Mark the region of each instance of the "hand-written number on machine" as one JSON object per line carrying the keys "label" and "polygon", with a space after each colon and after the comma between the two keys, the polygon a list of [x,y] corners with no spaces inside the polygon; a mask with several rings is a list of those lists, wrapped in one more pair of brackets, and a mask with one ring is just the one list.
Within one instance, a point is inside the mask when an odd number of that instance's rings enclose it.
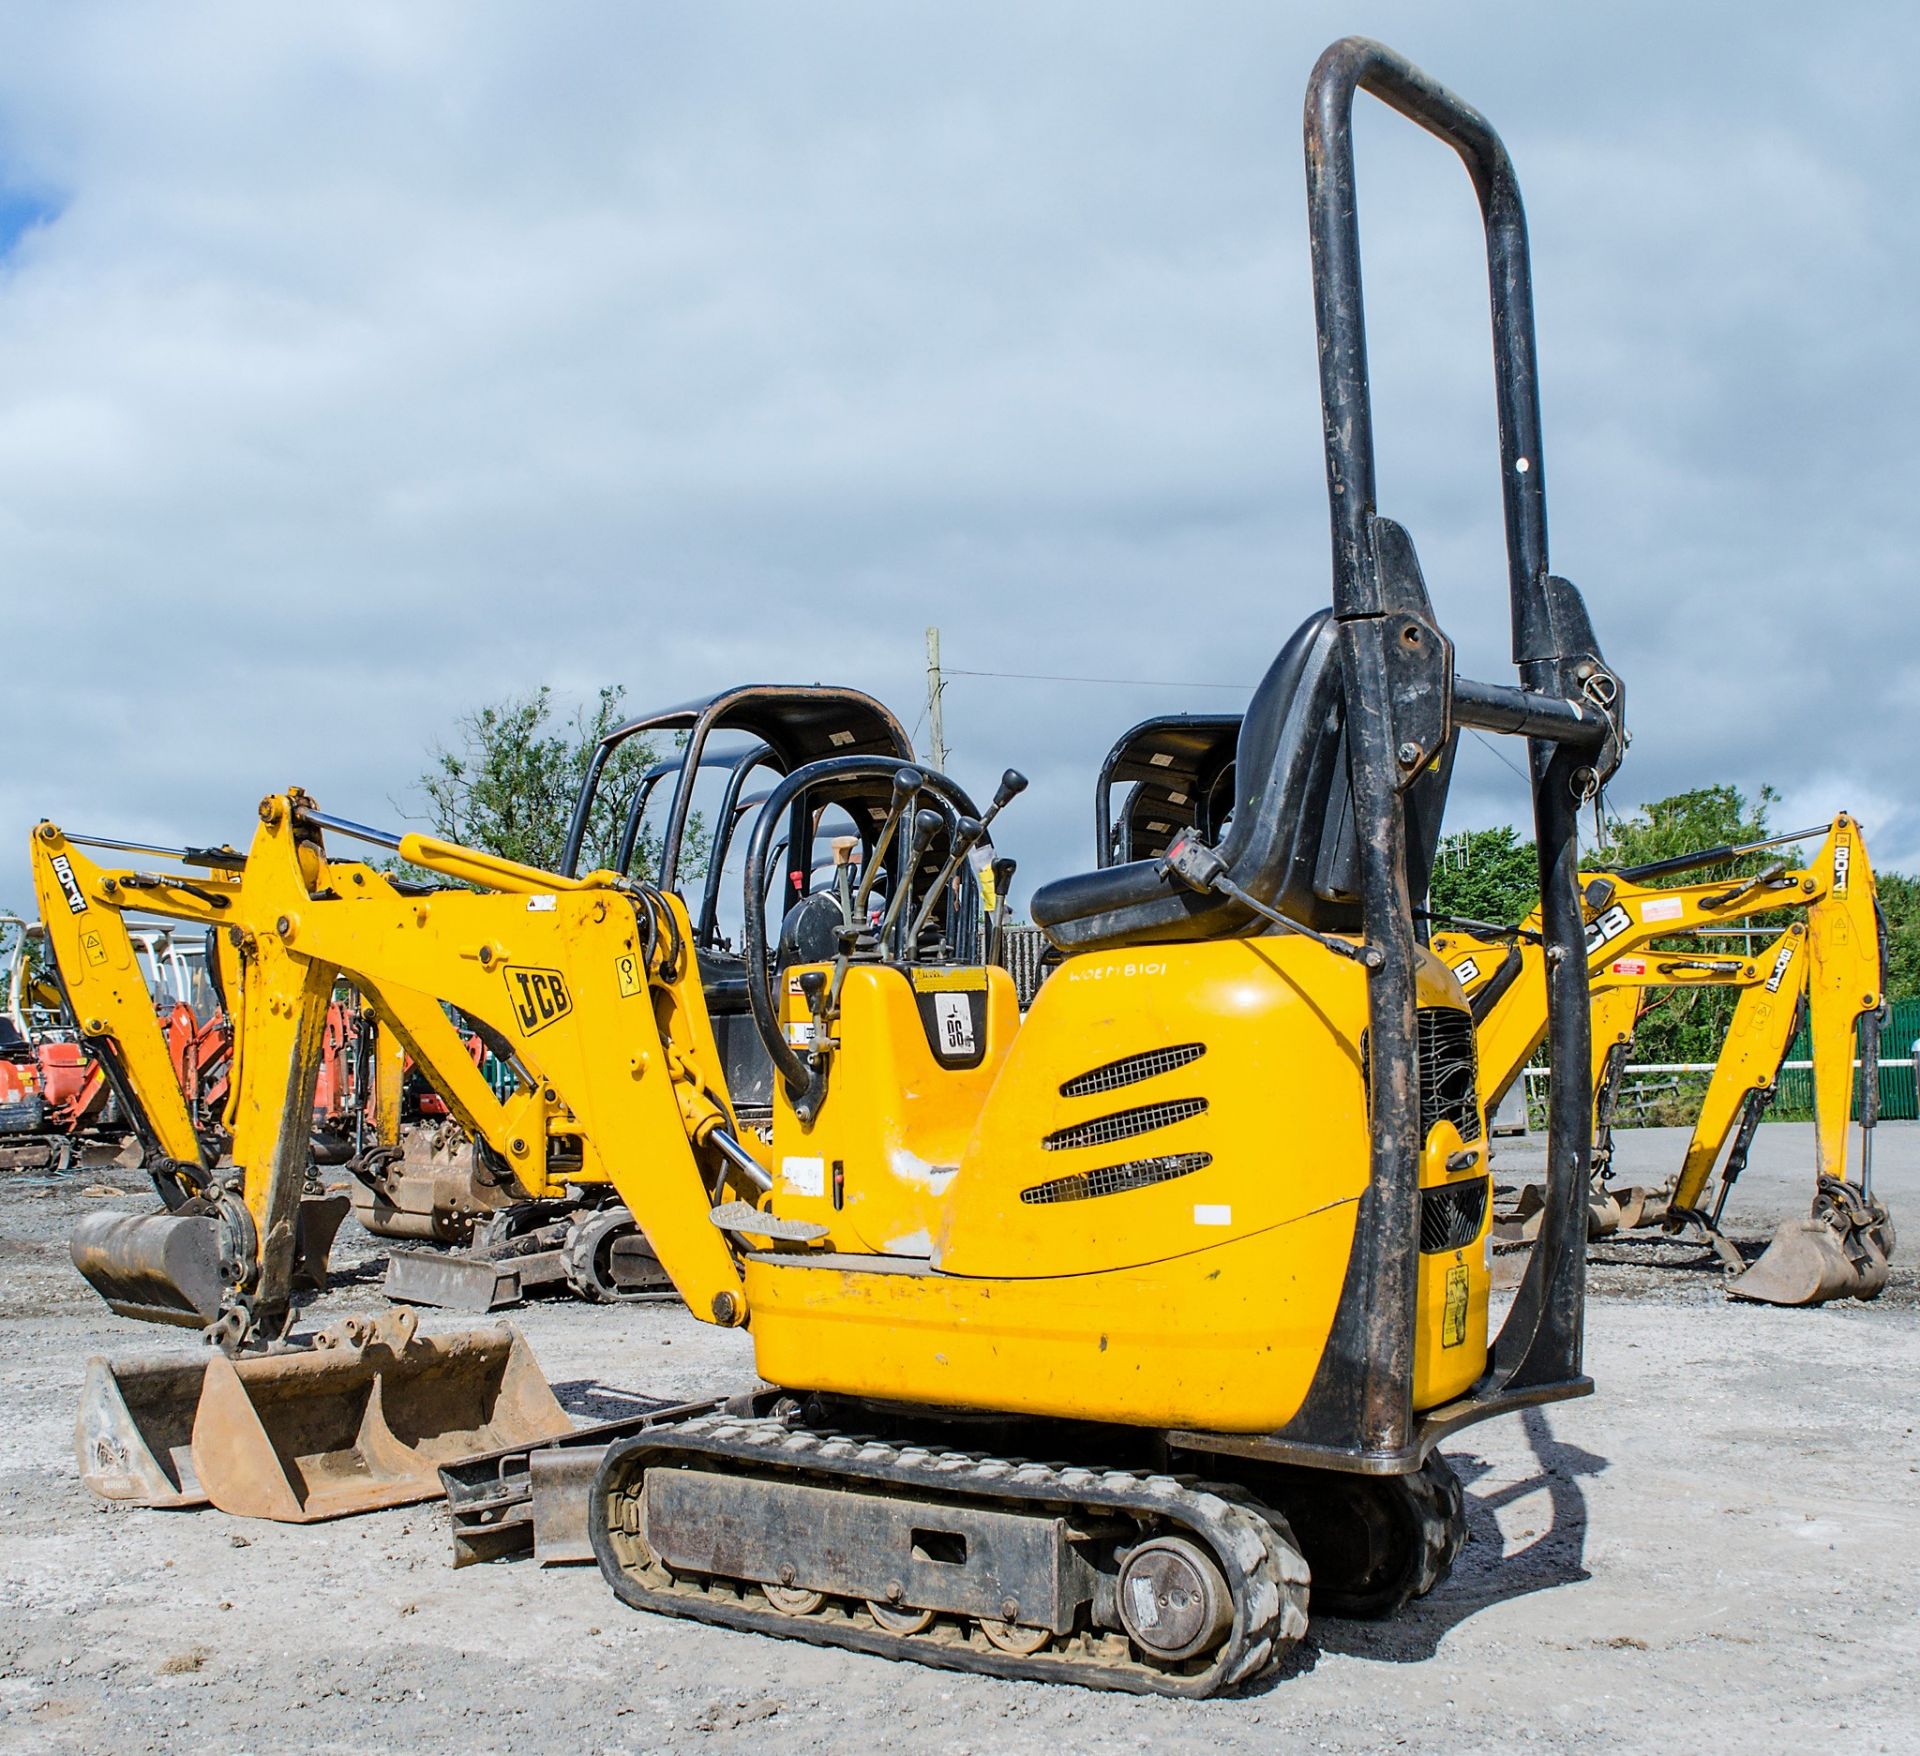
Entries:
{"label": "hand-written number on machine", "polygon": [[941,1053],[948,1057],[971,1055],[976,1051],[976,1041],[971,1009],[966,995],[962,993],[938,993],[932,996]]}

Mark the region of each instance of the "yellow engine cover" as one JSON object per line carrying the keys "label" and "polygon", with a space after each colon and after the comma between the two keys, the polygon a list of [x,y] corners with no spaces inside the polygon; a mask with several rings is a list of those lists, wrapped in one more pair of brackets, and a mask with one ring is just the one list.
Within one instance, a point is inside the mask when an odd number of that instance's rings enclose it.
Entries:
{"label": "yellow engine cover", "polygon": [[[843,1016],[828,1103],[804,1138],[788,1112],[776,1118],[775,1166],[840,1140],[839,1208],[776,1188],[775,1210],[829,1225],[824,1254],[759,1253],[745,1268],[760,1373],[783,1386],[967,1408],[1228,1431],[1272,1431],[1296,1413],[1320,1361],[1346,1274],[1370,1153],[1362,1048],[1367,1016],[1364,972],[1300,938],[1270,937],[1089,954],[1069,959],[1047,982],[1017,1033],[994,1005],[988,1052],[974,1069],[948,1074],[913,1048],[914,1076],[896,1098],[857,1071],[867,1050],[859,1022],[880,1023],[892,983],[893,1029],[904,1033],[912,1002],[904,972],[867,970],[875,989]],[[1419,1005],[1448,1015],[1435,1042],[1469,1058],[1421,1158],[1419,1181],[1473,1223],[1420,1256],[1415,1402],[1426,1408],[1467,1390],[1486,1370],[1488,1209],[1482,1116],[1471,1084],[1471,1033],[1458,986],[1437,959],[1421,958]],[[956,1160],[952,1175],[878,1198],[874,1211],[925,1216],[908,1252],[876,1250],[874,1227],[850,1222],[869,1188],[900,1190],[899,1164]],[[976,1121],[956,1155],[953,1130],[962,1092]],[[936,1151],[918,1150],[919,1116]],[[898,1039],[880,1058],[899,1069]]]}

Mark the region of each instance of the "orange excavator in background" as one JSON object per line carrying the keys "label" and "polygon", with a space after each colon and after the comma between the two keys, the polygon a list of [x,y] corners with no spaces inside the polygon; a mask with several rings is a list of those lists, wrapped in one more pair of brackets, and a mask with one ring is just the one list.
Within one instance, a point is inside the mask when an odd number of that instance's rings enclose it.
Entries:
{"label": "orange excavator in background", "polygon": [[[77,1159],[98,1163],[122,1157],[140,1135],[138,1109],[93,1056],[64,1003],[56,973],[36,954],[48,944],[44,925],[15,916],[0,916],[0,930],[14,930],[4,967],[5,1013],[0,1019],[0,1167],[62,1170]],[[164,926],[147,923],[129,935],[129,957],[140,975],[145,1012],[166,1040],[176,1082],[185,1090],[216,1073],[222,1054],[223,1026],[207,979],[201,946],[180,940]]]}

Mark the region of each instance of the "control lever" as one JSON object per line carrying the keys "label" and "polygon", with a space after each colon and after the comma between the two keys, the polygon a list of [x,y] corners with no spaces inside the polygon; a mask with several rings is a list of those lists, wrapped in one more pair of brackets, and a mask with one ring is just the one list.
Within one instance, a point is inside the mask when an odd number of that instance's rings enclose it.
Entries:
{"label": "control lever", "polygon": [[823,1037],[827,1029],[826,1010],[830,984],[827,972],[817,969],[809,969],[801,973],[798,979],[801,992],[813,1021],[814,1035],[810,1050],[817,1056],[825,1052]]}
{"label": "control lever", "polygon": [[991,868],[995,895],[995,904],[991,919],[988,948],[987,963],[1000,965],[1006,925],[1010,911],[1010,886],[1018,864],[1011,856],[1003,856],[992,861]]}
{"label": "control lever", "polygon": [[854,908],[854,855],[858,845],[857,838],[849,836],[835,837],[832,843],[833,873],[833,890],[841,910],[843,927],[852,927],[856,924]]}
{"label": "control lever", "polygon": [[870,895],[902,819],[925,784],[925,775],[916,767],[905,765],[894,771],[892,785],[892,804],[887,818],[876,840],[864,874],[855,906],[854,918],[850,925],[857,928],[864,927],[867,920]]}
{"label": "control lever", "polygon": [[1004,771],[1001,781],[987,810],[982,817],[983,824],[990,826],[993,820],[1004,807],[1028,788],[1028,778],[1017,770],[1010,768]]}
{"label": "control lever", "polygon": [[913,920],[907,936],[908,947],[915,946],[944,893],[971,851],[987,832],[984,819],[963,816],[958,820],[950,854],[933,884],[929,887]]}
{"label": "control lever", "polygon": [[953,851],[914,919],[908,937],[909,945],[916,944],[941,895],[958,871],[967,854],[984,838],[989,827],[1003,808],[1028,788],[1028,779],[1018,770],[1009,767],[1004,773],[989,806],[979,819],[960,818]]}
{"label": "control lever", "polygon": [[1227,874],[1225,863],[1217,851],[1196,839],[1183,834],[1170,847],[1160,863],[1162,871],[1199,893],[1216,891],[1242,904],[1284,931],[1307,937],[1339,956],[1358,962],[1371,971],[1380,968],[1385,959],[1377,947],[1356,945],[1308,927],[1251,896]]}
{"label": "control lever", "polygon": [[883,946],[888,943],[909,899],[914,875],[936,836],[946,826],[942,814],[929,808],[916,812],[910,844],[900,870],[899,879],[880,927],[878,937]]}

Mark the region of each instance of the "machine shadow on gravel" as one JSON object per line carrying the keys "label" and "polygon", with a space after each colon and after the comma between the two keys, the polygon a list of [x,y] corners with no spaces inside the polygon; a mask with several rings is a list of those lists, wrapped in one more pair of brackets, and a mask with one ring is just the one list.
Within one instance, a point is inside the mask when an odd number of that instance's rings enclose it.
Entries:
{"label": "machine shadow on gravel", "polygon": [[597,1422],[649,1414],[675,1405],[674,1399],[651,1396],[609,1385],[597,1379],[584,1378],[557,1382],[551,1385],[556,1398],[568,1414]]}
{"label": "machine shadow on gravel", "polygon": [[[1448,1582],[1389,1622],[1362,1622],[1315,1616],[1307,1645],[1329,1653],[1396,1663],[1422,1662],[1433,1657],[1452,1629],[1486,1607],[1590,1578],[1583,1555],[1589,1520],[1581,1479],[1610,1468],[1609,1459],[1555,1438],[1546,1410],[1529,1409],[1519,1416],[1537,1467],[1528,1477],[1483,1495],[1473,1485],[1488,1474],[1490,1466],[1476,1456],[1453,1454],[1448,1458],[1465,1486],[1470,1539]],[[1543,1490],[1548,1498],[1547,1521],[1521,1550],[1506,1556],[1498,1512]]]}

